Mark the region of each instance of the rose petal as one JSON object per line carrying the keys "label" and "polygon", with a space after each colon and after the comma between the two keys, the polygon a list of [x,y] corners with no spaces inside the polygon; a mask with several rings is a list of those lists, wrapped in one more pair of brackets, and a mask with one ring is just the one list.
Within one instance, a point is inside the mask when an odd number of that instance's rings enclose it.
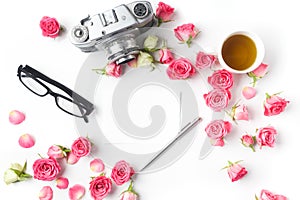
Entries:
{"label": "rose petal", "polygon": [[39,195],[39,199],[42,200],[52,200],[53,198],[53,191],[51,187],[49,186],[45,186],[40,190]]}
{"label": "rose petal", "polygon": [[21,135],[18,141],[20,146],[24,148],[30,148],[35,145],[35,140],[33,136],[29,134],[25,134]]}
{"label": "rose petal", "polygon": [[64,177],[60,177],[56,179],[56,184],[57,188],[61,189],[65,189],[68,188],[69,182],[70,181],[66,178]]}
{"label": "rose petal", "polygon": [[103,161],[101,159],[97,159],[97,158],[95,159],[90,162],[90,167],[91,171],[96,172],[98,173],[103,171],[105,168]]}
{"label": "rose petal", "polygon": [[76,184],[74,186],[69,189],[69,196],[70,200],[80,200],[85,194],[85,189],[82,185]]}
{"label": "rose petal", "polygon": [[248,100],[249,99],[253,98],[256,94],[256,89],[252,87],[248,86],[245,86],[242,91],[242,96],[243,94],[244,98]]}
{"label": "rose petal", "polygon": [[15,125],[22,123],[25,119],[25,114],[17,110],[14,110],[10,112],[9,115],[9,119],[10,123],[14,124]]}
{"label": "rose petal", "polygon": [[68,152],[67,159],[67,163],[72,165],[77,163],[79,161],[80,157],[78,157],[71,152],[69,154]]}

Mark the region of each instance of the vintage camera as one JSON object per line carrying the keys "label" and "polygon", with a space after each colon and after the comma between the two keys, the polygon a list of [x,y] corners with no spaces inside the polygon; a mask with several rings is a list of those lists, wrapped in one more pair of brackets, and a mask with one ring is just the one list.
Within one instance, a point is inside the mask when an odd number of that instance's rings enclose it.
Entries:
{"label": "vintage camera", "polygon": [[106,51],[108,62],[116,62],[116,64],[122,64],[133,60],[138,53],[140,48],[135,39],[140,34],[146,31],[148,27],[154,26],[156,23],[156,19],[151,4],[146,1],[137,1],[124,5],[120,5],[112,9],[81,20],[79,25],[73,27],[70,33],[70,39],[73,44],[84,52],[93,52],[103,48]]}

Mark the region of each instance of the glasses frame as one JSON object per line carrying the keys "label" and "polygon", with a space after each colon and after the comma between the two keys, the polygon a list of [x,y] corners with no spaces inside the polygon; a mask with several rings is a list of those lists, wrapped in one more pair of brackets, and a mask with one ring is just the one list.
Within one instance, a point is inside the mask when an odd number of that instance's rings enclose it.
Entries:
{"label": "glasses frame", "polygon": [[[83,118],[85,122],[88,122],[87,116],[92,113],[94,109],[94,105],[90,102],[78,94],[62,84],[50,78],[38,71],[31,67],[27,65],[23,66],[24,65],[20,65],[18,68],[17,76],[18,76],[21,83],[29,90],[35,94],[41,97],[47,96],[48,94],[54,97],[57,107],[58,107],[65,112],[71,115],[76,117]],[[46,93],[41,95],[37,93],[25,84],[22,79],[21,72],[25,73],[26,77],[30,77],[31,78],[45,88],[47,91]],[[58,98],[62,98],[78,106],[79,109],[82,114],[83,115],[77,115],[67,110],[60,106],[58,102]],[[68,97],[63,95],[52,91],[48,86],[41,81],[42,80],[60,89],[70,96]]]}

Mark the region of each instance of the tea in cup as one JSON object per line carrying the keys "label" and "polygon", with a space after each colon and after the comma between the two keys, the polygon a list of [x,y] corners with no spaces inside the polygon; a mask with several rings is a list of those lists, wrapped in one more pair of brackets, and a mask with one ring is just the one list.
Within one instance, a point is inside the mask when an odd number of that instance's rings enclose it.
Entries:
{"label": "tea in cup", "polygon": [[218,59],[222,67],[229,71],[233,73],[247,73],[252,71],[258,67],[262,62],[264,57],[265,51],[263,43],[259,37],[255,34],[250,32],[244,31],[238,31],[230,34],[222,41],[220,46],[218,50]]}

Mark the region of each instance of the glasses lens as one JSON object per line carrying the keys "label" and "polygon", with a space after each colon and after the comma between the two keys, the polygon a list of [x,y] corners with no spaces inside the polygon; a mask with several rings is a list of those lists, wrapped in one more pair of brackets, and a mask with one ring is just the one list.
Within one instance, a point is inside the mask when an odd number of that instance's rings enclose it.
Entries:
{"label": "glasses lens", "polygon": [[35,79],[34,79],[27,74],[23,72],[21,72],[20,75],[21,80],[24,85],[30,90],[36,94],[40,96],[42,96],[46,95],[48,91],[47,88],[46,88],[39,82]]}
{"label": "glasses lens", "polygon": [[72,100],[62,96],[58,96],[56,99],[56,100],[58,107],[59,107],[66,112],[67,112],[73,115],[80,117],[85,116],[87,112],[86,108],[85,108],[80,105],[73,102]]}

